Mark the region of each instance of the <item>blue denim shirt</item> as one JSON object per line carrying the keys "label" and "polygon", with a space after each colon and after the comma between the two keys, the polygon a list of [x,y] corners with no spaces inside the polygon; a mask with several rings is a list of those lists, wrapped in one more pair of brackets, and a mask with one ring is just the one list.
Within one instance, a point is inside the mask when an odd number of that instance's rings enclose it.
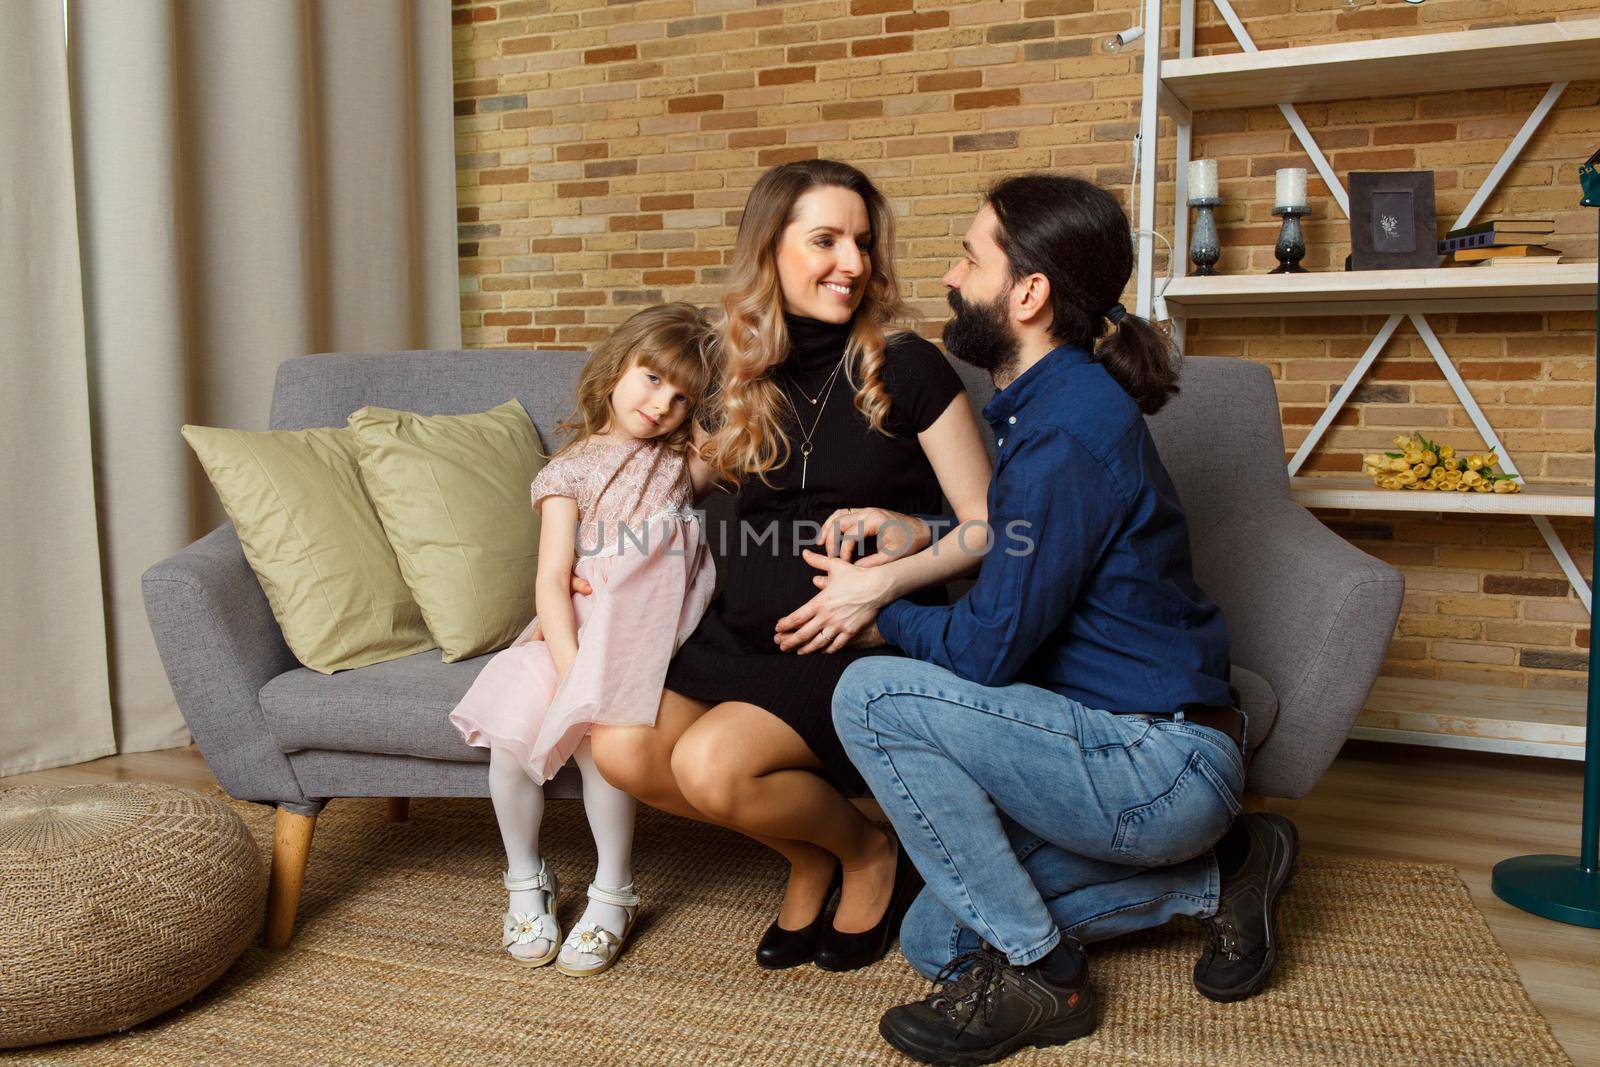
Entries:
{"label": "blue denim shirt", "polygon": [[994,687],[1021,681],[1044,687],[1090,706],[1116,712],[1174,711],[1191,704],[1218,705],[1230,703],[1228,640],[1222,612],[1193,581],[1186,518],[1137,404],[1089,353],[1073,346],[1057,347],[993,397],[983,412],[999,440],[996,467],[987,498],[993,542],[972,589],[952,606],[925,606],[897,599],[877,617],[882,635],[910,656],[940,665],[969,680]]}

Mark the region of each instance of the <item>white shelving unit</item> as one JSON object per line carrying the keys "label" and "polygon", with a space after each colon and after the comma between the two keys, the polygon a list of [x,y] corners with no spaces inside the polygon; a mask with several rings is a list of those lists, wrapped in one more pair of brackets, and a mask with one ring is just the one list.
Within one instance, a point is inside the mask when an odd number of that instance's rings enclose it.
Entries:
{"label": "white shelving unit", "polygon": [[1395,512],[1494,514],[1501,515],[1594,517],[1594,492],[1588,486],[1556,485],[1524,490],[1515,494],[1444,493],[1434,491],[1395,491],[1376,488],[1368,478],[1357,476],[1319,476],[1291,478],[1291,494],[1296,501],[1308,508],[1365,510]]}
{"label": "white shelving unit", "polygon": [[[1507,496],[1376,490],[1365,478],[1295,476],[1403,320],[1413,324],[1485,443],[1497,452],[1507,473],[1519,471],[1425,317],[1431,314],[1588,309],[1595,306],[1596,283],[1593,263],[1274,275],[1187,277],[1188,216],[1186,183],[1195,111],[1276,104],[1339,208],[1349,217],[1348,193],[1294,107],[1297,102],[1385,97],[1458,89],[1546,83],[1550,86],[1451,228],[1470,225],[1571,80],[1600,78],[1600,18],[1259,51],[1228,0],[1212,1],[1243,50],[1237,54],[1194,56],[1195,0],[1180,0],[1178,57],[1161,57],[1162,0],[1145,0],[1143,94],[1139,140],[1137,314],[1149,316],[1159,295],[1181,341],[1186,318],[1350,314],[1388,316],[1289,463],[1292,495],[1307,507],[1398,512],[1517,514],[1532,518],[1586,609],[1592,605],[1590,588],[1548,520],[1552,516],[1594,516],[1593,489],[1587,486],[1533,486]],[[1383,677],[1375,687],[1352,737],[1582,759],[1585,704],[1583,695]],[[1173,226],[1173,280],[1158,294],[1154,273],[1158,109],[1172,116],[1177,126]]]}
{"label": "white shelving unit", "polygon": [[1577,80],[1594,77],[1596,47],[1600,47],[1600,18],[1392,38],[1163,60],[1160,73],[1163,86],[1174,102],[1191,111],[1260,106],[1260,102],[1293,103],[1439,92],[1440,86],[1468,89]]}
{"label": "white shelving unit", "polygon": [[1249,275],[1188,276],[1175,278],[1164,291],[1168,312],[1181,319],[1198,318],[1348,314],[1434,314],[1511,311],[1592,310],[1596,280],[1592,263],[1566,263],[1513,266]]}
{"label": "white shelving unit", "polygon": [[1350,734],[1351,738],[1576,760],[1585,758],[1586,693],[1582,692],[1553,692],[1430,680],[1380,677]]}

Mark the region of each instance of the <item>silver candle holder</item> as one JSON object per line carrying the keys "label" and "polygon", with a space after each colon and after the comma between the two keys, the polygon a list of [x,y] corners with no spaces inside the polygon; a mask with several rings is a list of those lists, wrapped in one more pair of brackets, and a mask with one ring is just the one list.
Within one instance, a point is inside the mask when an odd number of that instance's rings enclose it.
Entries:
{"label": "silver candle holder", "polygon": [[1190,259],[1195,265],[1193,276],[1211,276],[1217,274],[1214,266],[1220,257],[1220,242],[1212,210],[1223,202],[1220,197],[1198,197],[1187,200],[1187,205],[1195,210],[1189,252]]}

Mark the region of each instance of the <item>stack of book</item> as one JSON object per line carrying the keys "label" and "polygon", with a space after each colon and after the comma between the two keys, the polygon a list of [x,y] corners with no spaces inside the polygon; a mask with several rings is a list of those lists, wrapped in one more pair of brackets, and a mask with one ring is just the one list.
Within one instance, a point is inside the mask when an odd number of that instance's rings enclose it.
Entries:
{"label": "stack of book", "polygon": [[1554,229],[1554,221],[1550,219],[1507,219],[1487,221],[1451,231],[1439,242],[1438,250],[1441,255],[1449,255],[1452,264],[1485,264],[1496,266],[1557,263],[1562,253],[1544,244]]}

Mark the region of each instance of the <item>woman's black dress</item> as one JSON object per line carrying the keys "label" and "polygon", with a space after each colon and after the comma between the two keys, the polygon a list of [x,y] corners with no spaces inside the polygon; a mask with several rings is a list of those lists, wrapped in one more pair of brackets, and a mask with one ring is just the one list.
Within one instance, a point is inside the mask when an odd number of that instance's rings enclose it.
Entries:
{"label": "woman's black dress", "polygon": [[[845,793],[863,794],[865,784],[840,745],[831,720],[832,694],[842,672],[855,659],[894,648],[799,655],[780,651],[774,641],[776,623],[818,593],[811,579],[820,572],[802,559],[801,549],[814,547],[815,527],[839,508],[880,507],[908,514],[942,514],[942,492],[916,435],[930,426],[964,388],[958,374],[932,344],[913,334],[894,335],[887,346],[884,380],[890,399],[887,436],[876,431],[854,405],[854,392],[841,372],[827,401],[815,406],[805,396],[818,397],[842,355],[850,327],[786,315],[792,352],[773,374],[807,428],[818,419],[802,489],[800,443],[805,435],[793,413],[785,413],[783,425],[791,446],[788,463],[768,473],[770,487],[754,476],[745,478],[735,504],[736,522],[719,524],[713,516],[707,534],[717,561],[719,590],[701,623],[670,662],[665,687],[687,697],[714,702],[741,701],[762,707],[793,727],[820,760],[826,777]],[[935,588],[915,598],[924,603],[944,603],[944,590]]]}

